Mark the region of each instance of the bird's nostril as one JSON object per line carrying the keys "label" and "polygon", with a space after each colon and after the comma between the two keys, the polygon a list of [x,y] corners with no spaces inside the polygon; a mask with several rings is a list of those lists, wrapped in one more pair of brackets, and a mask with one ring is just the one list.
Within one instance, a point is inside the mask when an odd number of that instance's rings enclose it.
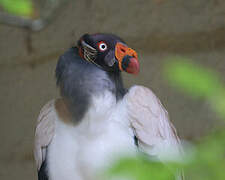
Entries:
{"label": "bird's nostril", "polygon": [[124,54],[125,53],[125,49],[121,48],[121,50]]}

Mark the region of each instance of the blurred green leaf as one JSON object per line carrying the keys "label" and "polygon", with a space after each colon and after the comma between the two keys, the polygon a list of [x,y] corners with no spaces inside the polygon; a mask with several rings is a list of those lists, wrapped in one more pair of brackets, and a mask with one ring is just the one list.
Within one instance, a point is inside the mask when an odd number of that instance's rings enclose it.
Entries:
{"label": "blurred green leaf", "polygon": [[178,167],[174,164],[168,164],[166,165],[160,162],[156,161],[151,161],[142,156],[137,156],[139,157],[135,157],[123,158],[121,159],[116,163],[113,166],[108,172],[107,175],[110,177],[106,178],[117,176],[115,177],[124,177],[131,178],[134,180],[147,180],[151,179],[162,180],[174,180],[175,176],[174,175]]}
{"label": "blurred green leaf", "polygon": [[223,119],[225,120],[225,88],[224,90],[220,92],[216,92],[218,93],[214,96],[209,98],[209,100],[211,104],[212,109]]}
{"label": "blurred green leaf", "polygon": [[171,85],[194,97],[202,97],[207,99],[211,104],[212,109],[221,117],[225,119],[225,88],[217,73],[207,68],[201,66],[188,59],[180,57],[172,57],[168,59],[167,58],[167,62],[164,67],[164,75],[168,81],[170,85]]}
{"label": "blurred green leaf", "polygon": [[27,16],[31,16],[33,11],[33,7],[32,2],[31,0],[0,0],[0,4],[7,12],[17,15]]}
{"label": "blurred green leaf", "polygon": [[212,133],[212,134],[202,139],[200,143],[196,146],[196,150],[195,159],[189,164],[185,167],[185,172],[189,179],[198,180],[224,180],[225,178],[225,172],[224,174],[225,168],[225,132],[224,130],[220,131]]}
{"label": "blurred green leaf", "polygon": [[193,158],[185,163],[167,162],[162,163],[157,161],[152,161],[143,156],[123,158],[114,164],[107,172],[107,179],[119,178],[123,179],[142,180],[147,180],[151,179],[158,180],[170,180],[175,179],[175,175],[177,171],[183,168],[186,179],[195,180],[225,180],[225,133],[224,129],[210,134],[204,138],[196,144],[195,149],[194,158]]}
{"label": "blurred green leaf", "polygon": [[214,96],[217,92],[222,90],[223,89],[223,85],[218,75],[209,69],[204,68],[192,62],[191,60],[180,57],[173,57],[168,59],[166,65],[165,63],[164,73],[170,84],[176,87],[181,89],[192,96],[203,97],[210,97]]}

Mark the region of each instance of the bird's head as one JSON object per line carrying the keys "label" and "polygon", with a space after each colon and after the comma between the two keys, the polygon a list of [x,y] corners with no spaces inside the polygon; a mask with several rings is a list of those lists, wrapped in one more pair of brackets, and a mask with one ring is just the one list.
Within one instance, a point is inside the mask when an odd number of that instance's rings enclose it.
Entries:
{"label": "bird's head", "polygon": [[110,34],[102,34],[98,33],[100,34],[92,34],[94,35],[85,34],[82,36],[78,42],[79,54],[83,59],[97,65],[107,71],[113,71],[111,72],[120,71],[124,71],[133,74],[138,74],[139,70],[139,64],[137,54],[134,50],[128,47],[124,41],[120,38],[114,35]]}

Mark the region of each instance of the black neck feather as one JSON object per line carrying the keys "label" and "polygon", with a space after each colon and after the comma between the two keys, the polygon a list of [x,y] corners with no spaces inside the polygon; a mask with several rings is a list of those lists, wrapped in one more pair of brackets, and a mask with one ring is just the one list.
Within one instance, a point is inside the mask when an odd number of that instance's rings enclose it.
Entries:
{"label": "black neck feather", "polygon": [[122,78],[121,73],[122,72],[118,72],[118,71],[116,72],[108,72],[109,76],[111,80],[115,85],[115,91],[116,89],[115,93],[117,100],[118,100],[122,99],[124,95],[125,95],[127,91],[124,87]]}

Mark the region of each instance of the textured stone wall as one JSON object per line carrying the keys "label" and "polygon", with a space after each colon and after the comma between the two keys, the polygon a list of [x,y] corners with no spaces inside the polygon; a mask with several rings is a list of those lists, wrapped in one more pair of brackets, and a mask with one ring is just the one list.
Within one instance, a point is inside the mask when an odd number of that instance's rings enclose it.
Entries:
{"label": "textured stone wall", "polygon": [[84,33],[105,32],[115,33],[120,36],[139,53],[141,68],[141,74],[136,77],[124,74],[125,85],[140,84],[149,87],[158,95],[169,112],[172,120],[177,128],[180,136],[189,139],[196,139],[214,126],[217,119],[216,115],[210,111],[210,106],[203,100],[194,100],[168,86],[161,73],[162,64],[167,56],[178,55],[190,58],[221,73],[221,77],[224,78],[225,72],[225,0],[172,0],[133,0],[122,1],[98,0],[94,1],[88,0],[75,0],[69,2],[60,9],[57,16],[44,30],[34,33],[27,30],[4,25],[0,25],[0,111],[1,116],[0,125],[0,179],[4,180],[15,179],[33,179],[36,175],[32,154],[33,137],[36,119],[40,109],[49,99],[59,96],[55,86],[54,71],[58,56],[64,52],[70,46],[76,44],[77,39]]}

